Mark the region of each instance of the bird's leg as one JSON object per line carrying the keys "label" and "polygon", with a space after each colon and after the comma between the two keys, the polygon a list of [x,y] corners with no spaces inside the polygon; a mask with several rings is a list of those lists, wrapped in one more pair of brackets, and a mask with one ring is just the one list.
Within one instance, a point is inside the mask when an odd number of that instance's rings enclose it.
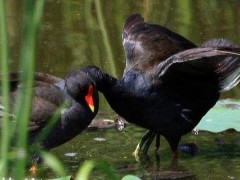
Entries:
{"label": "bird's leg", "polygon": [[156,132],[154,131],[148,130],[141,139],[134,152],[135,158],[138,159],[139,159],[139,155],[143,154],[147,154],[149,148],[156,135]]}
{"label": "bird's leg", "polygon": [[174,159],[178,159],[178,150],[173,150],[172,153],[172,158]]}
{"label": "bird's leg", "polygon": [[180,141],[181,138],[179,137],[166,137],[167,140],[170,145],[172,152],[172,158],[174,159],[178,159],[178,145]]}
{"label": "bird's leg", "polygon": [[155,153],[156,159],[157,167],[158,171],[161,165],[160,162],[160,157],[158,153],[158,151],[160,147],[160,133],[157,133],[156,138],[156,148]]}
{"label": "bird's leg", "polygon": [[169,137],[170,136],[166,137],[167,140],[170,145],[172,152],[172,157],[171,166],[172,170],[176,170],[178,167],[178,145],[180,141],[181,137],[175,136],[171,136]]}
{"label": "bird's leg", "polygon": [[160,147],[160,133],[157,133],[156,138],[156,151],[158,151]]}
{"label": "bird's leg", "polygon": [[170,168],[174,171],[178,170],[178,158],[174,159],[172,159],[171,162],[171,167]]}

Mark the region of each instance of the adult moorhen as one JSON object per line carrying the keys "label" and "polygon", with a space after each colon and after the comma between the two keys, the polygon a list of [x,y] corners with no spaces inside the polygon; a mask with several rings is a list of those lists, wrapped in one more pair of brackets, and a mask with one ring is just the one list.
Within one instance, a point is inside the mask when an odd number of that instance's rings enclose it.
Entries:
{"label": "adult moorhen", "polygon": [[[97,91],[93,80],[83,72],[77,70],[70,73],[63,79],[44,73],[35,73],[35,78],[33,90],[34,92],[32,103],[32,110],[29,122],[28,131],[29,129],[29,144],[36,144],[41,149],[48,150],[58,146],[72,139],[88,126],[97,113],[99,100]],[[11,93],[11,110],[13,110],[16,105],[20,105],[16,101],[16,96],[21,87],[19,80],[20,73],[11,73],[10,75],[11,83],[10,81]],[[33,172],[35,171],[35,167],[42,159],[36,154],[33,159],[35,164],[32,168]],[[53,117],[57,115],[58,118],[54,125],[52,125]]]}
{"label": "adult moorhen", "polygon": [[160,135],[164,136],[170,144],[174,159],[178,157],[177,149],[181,136],[191,131],[208,111],[218,101],[221,91],[227,90],[232,88],[239,82],[240,70],[240,49],[233,47],[230,41],[222,39],[208,41],[201,47],[197,48],[194,44],[183,37],[161,26],[145,23],[143,18],[138,14],[134,14],[127,19],[123,29],[123,43],[127,59],[123,77],[122,79],[118,80],[103,72],[99,68],[92,66],[83,69],[96,83],[97,89],[103,93],[113,110],[128,121],[136,124],[148,130],[139,143],[135,152],[135,155],[141,152],[146,153],[155,136],[157,137],[156,144],[157,150],[160,145]]}

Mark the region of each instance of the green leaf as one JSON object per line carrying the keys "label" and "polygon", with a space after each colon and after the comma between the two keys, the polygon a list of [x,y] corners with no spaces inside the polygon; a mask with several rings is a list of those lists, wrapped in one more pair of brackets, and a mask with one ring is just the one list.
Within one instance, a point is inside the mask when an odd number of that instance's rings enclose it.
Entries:
{"label": "green leaf", "polygon": [[108,177],[108,179],[112,179],[113,180],[118,179],[108,164],[101,162],[90,161],[86,161],[82,166],[78,172],[76,176],[76,180],[88,180],[91,172],[94,169],[92,168],[96,168],[104,172]]}
{"label": "green leaf", "polygon": [[82,166],[78,172],[76,178],[76,180],[88,180],[89,176],[95,165],[95,162],[93,161],[86,161]]}
{"label": "green leaf", "polygon": [[123,177],[122,180],[142,180],[138,177],[133,175],[127,175]]}
{"label": "green leaf", "polygon": [[222,100],[217,103],[202,119],[198,125],[197,124],[196,129],[203,130],[205,130],[213,132],[220,132],[230,128],[234,128],[235,130],[240,131],[240,101],[228,100],[230,99],[226,100]]}

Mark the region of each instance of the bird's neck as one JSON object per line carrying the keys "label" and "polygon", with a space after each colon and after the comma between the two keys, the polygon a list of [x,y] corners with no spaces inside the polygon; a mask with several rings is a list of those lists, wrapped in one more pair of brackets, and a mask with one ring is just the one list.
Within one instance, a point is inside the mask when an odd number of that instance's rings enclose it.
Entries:
{"label": "bird's neck", "polygon": [[61,113],[61,125],[63,130],[67,130],[71,128],[73,132],[73,134],[76,133],[78,133],[90,124],[92,119],[93,119],[96,114],[97,113],[93,113],[88,109],[87,105],[84,105],[77,102],[73,101],[71,107],[69,108],[63,109]]}
{"label": "bird's neck", "polygon": [[98,68],[94,66],[90,66],[83,70],[87,75],[91,77],[96,84],[97,89],[104,94],[108,94],[109,92],[113,91],[113,90],[116,85],[118,81],[117,79],[113,77],[108,74],[103,72]]}
{"label": "bird's neck", "polygon": [[115,78],[106,73],[102,72],[99,68],[95,67],[87,67],[87,68],[82,71],[84,71],[91,77],[96,84],[97,89],[103,94],[108,102],[114,111],[115,110],[118,114],[119,112],[119,106],[126,107],[122,105],[126,103],[127,96],[125,95],[128,94],[128,90],[125,85],[125,84],[122,80],[118,80]]}

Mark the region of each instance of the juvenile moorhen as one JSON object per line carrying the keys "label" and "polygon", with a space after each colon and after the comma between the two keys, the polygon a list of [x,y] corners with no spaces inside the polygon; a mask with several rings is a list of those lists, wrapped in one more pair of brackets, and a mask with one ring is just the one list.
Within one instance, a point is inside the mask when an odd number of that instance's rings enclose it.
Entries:
{"label": "juvenile moorhen", "polygon": [[[98,93],[93,80],[83,72],[77,70],[70,73],[63,79],[44,73],[35,73],[35,80],[33,89],[34,93],[32,103],[32,110],[28,128],[29,132],[29,144],[36,144],[40,148],[46,150],[56,147],[68,141],[76,136],[90,124],[92,120],[98,112],[98,102],[99,104]],[[16,100],[16,96],[21,87],[19,80],[20,73],[11,73],[10,75],[11,83],[10,81],[11,93],[11,109],[13,110],[18,103]],[[56,122],[50,130],[50,132],[44,132],[50,128],[51,122],[56,114],[58,112],[58,118]],[[36,166],[42,159],[36,154],[33,159]]]}
{"label": "juvenile moorhen", "polygon": [[177,149],[181,136],[191,131],[208,111],[218,101],[221,91],[228,90],[235,86],[239,82],[240,70],[240,49],[232,45],[230,41],[222,39],[212,40],[205,43],[202,47],[198,47],[183,37],[161,26],[145,23],[143,18],[138,14],[134,14],[127,19],[123,29],[123,43],[127,59],[123,77],[122,79],[118,80],[103,72],[98,68],[94,66],[87,67],[81,70],[88,74],[96,83],[97,89],[103,93],[113,110],[128,121],[136,124],[148,130],[139,143],[135,152],[135,156],[140,152],[147,153],[149,147],[156,136],[156,147],[159,148],[160,144],[160,135],[164,136],[170,144],[173,154],[173,158],[177,158],[178,154]]}

